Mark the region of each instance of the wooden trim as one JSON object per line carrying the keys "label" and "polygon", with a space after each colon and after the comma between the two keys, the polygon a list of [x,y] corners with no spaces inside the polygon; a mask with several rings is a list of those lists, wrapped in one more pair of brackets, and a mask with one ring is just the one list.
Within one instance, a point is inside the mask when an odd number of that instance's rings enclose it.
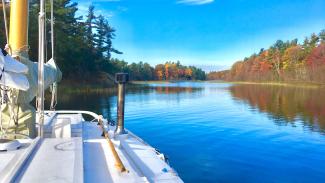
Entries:
{"label": "wooden trim", "polygon": [[127,171],[118,154],[113,143],[112,142],[107,131],[105,129],[103,123],[102,116],[99,116],[98,121],[99,124],[102,130],[104,137],[107,141],[110,147],[110,148],[115,160],[115,167],[121,172],[125,172]]}

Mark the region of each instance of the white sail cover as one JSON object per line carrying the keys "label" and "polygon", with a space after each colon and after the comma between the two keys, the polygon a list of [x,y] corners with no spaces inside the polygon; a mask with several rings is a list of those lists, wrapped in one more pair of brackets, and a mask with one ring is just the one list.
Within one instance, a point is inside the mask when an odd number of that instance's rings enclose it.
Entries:
{"label": "white sail cover", "polygon": [[4,55],[2,51],[0,53],[0,67],[2,68],[4,67],[6,72],[22,73],[26,74],[28,71],[28,67],[25,65],[21,63],[13,58],[8,54]]}
{"label": "white sail cover", "polygon": [[14,59],[8,54],[3,50],[1,48],[0,55],[0,84],[8,87],[17,89],[25,91],[29,89],[29,83],[27,78],[25,74],[28,72],[28,67]]}
{"label": "white sail cover", "polygon": [[[37,93],[38,85],[38,63],[36,62],[32,62],[32,61],[28,59],[27,54],[26,56],[22,55],[20,55],[20,62],[27,66],[28,68],[28,72],[26,75],[29,82],[29,89],[26,91],[19,92],[18,103],[28,103],[32,101],[35,97]],[[60,70],[55,64],[53,58],[46,63],[44,65],[44,89],[46,90],[52,83],[61,81],[62,75],[62,74]]]}

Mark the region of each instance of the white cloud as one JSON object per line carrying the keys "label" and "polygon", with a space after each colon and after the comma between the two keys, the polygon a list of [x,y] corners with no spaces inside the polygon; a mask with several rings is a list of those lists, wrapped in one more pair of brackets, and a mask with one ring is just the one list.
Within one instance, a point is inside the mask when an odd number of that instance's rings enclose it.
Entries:
{"label": "white cloud", "polygon": [[214,0],[178,0],[177,3],[180,4],[195,5],[199,5],[208,4],[214,2]]}

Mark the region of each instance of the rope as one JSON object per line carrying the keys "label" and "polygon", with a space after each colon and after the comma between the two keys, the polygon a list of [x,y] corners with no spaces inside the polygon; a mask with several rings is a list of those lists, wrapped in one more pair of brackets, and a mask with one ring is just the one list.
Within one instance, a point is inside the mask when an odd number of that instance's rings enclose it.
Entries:
{"label": "rope", "polygon": [[53,6],[53,0],[51,0],[50,4],[51,2],[51,52],[53,60],[54,58],[54,12],[53,10],[54,6],[53,8],[54,4]]}
{"label": "rope", "polygon": [[51,88],[53,89],[51,91],[52,93],[51,99],[50,110],[54,111],[57,104],[57,83],[55,83],[57,82],[53,83]]}
{"label": "rope", "polygon": [[3,8],[3,13],[4,19],[5,29],[6,37],[7,45],[9,43],[8,28],[7,23],[7,19],[5,5],[5,0],[2,0]]}
{"label": "rope", "polygon": [[5,0],[2,0],[3,14],[5,28],[6,40],[7,44],[5,46],[5,50],[11,54],[9,55],[12,55],[11,46],[10,48],[9,41],[9,33],[7,21],[7,18],[5,6]]}
{"label": "rope", "polygon": [[[55,61],[54,56],[54,10],[53,12],[54,7],[53,0],[50,1],[51,9],[51,55],[54,62],[56,65]],[[57,82],[53,83],[51,88],[52,88],[51,92],[52,92],[51,102],[50,109],[54,111],[57,104],[57,83],[55,83]]]}
{"label": "rope", "polygon": [[45,6],[44,11],[44,39],[45,55],[45,60],[48,60],[47,45],[48,45],[47,34],[47,17],[46,13],[47,15],[46,6],[46,0],[45,0],[44,5]]}
{"label": "rope", "polygon": [[109,134],[105,129],[103,122],[103,118],[104,117],[100,116],[98,118],[98,125],[101,127],[102,131],[103,134],[102,134],[105,139],[106,139],[108,143],[114,158],[115,162],[115,167],[121,172],[128,172],[128,171],[125,167],[120,158],[116,150],[114,145],[109,136]]}
{"label": "rope", "polygon": [[[4,86],[0,85],[1,98],[0,111],[0,134],[1,132],[0,137],[1,139],[6,135],[7,129],[4,130],[3,126],[2,113],[2,109],[3,111],[2,107],[5,102],[5,91],[6,93],[5,84],[4,68],[4,64],[3,67],[1,70],[1,76],[0,80],[3,79]],[[7,30],[6,17],[5,8],[3,8],[5,23],[6,30],[7,42],[8,40],[8,35]],[[2,0],[3,6],[4,7],[5,7],[4,0]],[[5,56],[4,52],[3,55]],[[7,126],[8,128],[9,126],[9,125]],[[10,120],[9,123],[10,124]]]}
{"label": "rope", "polygon": [[[12,121],[13,121],[16,126],[15,131],[15,133],[17,133],[18,127],[18,119],[19,105],[16,105],[17,103],[17,90],[13,89],[11,89],[10,92],[10,97],[12,100],[8,105],[10,113],[10,117],[9,121],[6,131],[7,134],[7,131],[9,128]],[[15,107],[16,106],[17,106],[17,113],[14,111]]]}
{"label": "rope", "polygon": [[0,139],[2,139],[5,134],[3,127],[2,114],[2,106],[4,103],[4,90],[1,89],[0,93],[1,91],[1,102],[0,111],[1,109],[0,116],[0,130],[1,136],[0,134]]}

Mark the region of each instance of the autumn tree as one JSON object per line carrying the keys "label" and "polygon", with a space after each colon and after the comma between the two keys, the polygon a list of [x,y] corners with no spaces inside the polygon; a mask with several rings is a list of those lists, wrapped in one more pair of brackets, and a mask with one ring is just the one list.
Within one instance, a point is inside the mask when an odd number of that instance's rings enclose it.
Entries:
{"label": "autumn tree", "polygon": [[166,62],[164,67],[165,69],[164,68],[165,72],[165,79],[168,80],[170,79],[169,67],[169,63],[167,62]]}
{"label": "autumn tree", "polygon": [[242,80],[246,81],[279,80],[292,81],[290,80],[308,81],[325,82],[325,34],[325,30],[323,30],[318,34],[314,33],[304,39],[303,43],[299,45],[298,39],[294,39],[290,41],[277,40],[269,49],[262,49],[256,54],[246,57],[242,60],[234,63],[229,71],[225,72],[221,71],[208,74],[208,78],[213,78],[217,75],[219,79],[223,73],[227,75],[221,77],[227,80]]}
{"label": "autumn tree", "polygon": [[316,67],[325,66],[325,43],[323,43],[321,44],[312,50],[311,54],[307,57],[307,63],[309,66]]}
{"label": "autumn tree", "polygon": [[166,77],[164,75],[165,71],[165,66],[163,64],[159,64],[155,66],[155,75],[158,80],[162,80]]}
{"label": "autumn tree", "polygon": [[191,69],[190,68],[186,68],[188,69],[185,69],[185,77],[188,79],[192,79],[192,75],[193,73]]}
{"label": "autumn tree", "polygon": [[323,29],[319,34],[319,38],[322,43],[324,43],[325,41],[325,29]]}

